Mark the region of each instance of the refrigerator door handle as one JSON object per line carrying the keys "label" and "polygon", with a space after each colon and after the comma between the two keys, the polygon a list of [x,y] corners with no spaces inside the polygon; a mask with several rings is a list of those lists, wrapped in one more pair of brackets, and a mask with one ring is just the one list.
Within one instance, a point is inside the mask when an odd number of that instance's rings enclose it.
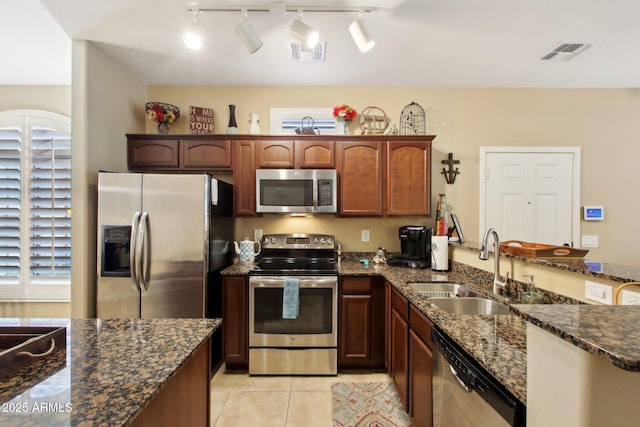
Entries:
{"label": "refrigerator door handle", "polygon": [[130,243],[130,268],[132,284],[134,291],[140,291],[140,287],[138,275],[137,264],[137,256],[136,258],[137,244],[138,230],[140,219],[140,212],[137,210],[133,216],[131,228]]}
{"label": "refrigerator door handle", "polygon": [[138,251],[139,255],[138,259],[141,285],[144,287],[144,290],[148,290],[149,286],[149,256],[148,237],[145,235],[148,230],[148,213],[143,211],[140,222],[139,229]]}

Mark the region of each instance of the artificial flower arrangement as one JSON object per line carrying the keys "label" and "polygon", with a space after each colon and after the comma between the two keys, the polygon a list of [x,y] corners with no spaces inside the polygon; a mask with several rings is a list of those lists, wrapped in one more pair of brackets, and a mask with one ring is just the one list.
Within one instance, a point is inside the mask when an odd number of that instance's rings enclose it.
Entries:
{"label": "artificial flower arrangement", "polygon": [[355,118],[357,114],[355,110],[349,105],[344,104],[334,107],[333,112],[333,116],[336,120],[345,121],[349,121],[354,118]]}
{"label": "artificial flower arrangement", "polygon": [[164,103],[158,102],[150,102],[146,104],[146,108],[147,116],[149,119],[159,123],[164,123],[171,124],[180,117],[180,112],[179,108],[171,104]]}

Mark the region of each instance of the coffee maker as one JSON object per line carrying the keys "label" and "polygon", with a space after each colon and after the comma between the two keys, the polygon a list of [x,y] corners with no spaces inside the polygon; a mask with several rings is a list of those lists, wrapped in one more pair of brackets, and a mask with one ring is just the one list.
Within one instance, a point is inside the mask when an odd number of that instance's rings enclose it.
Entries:
{"label": "coffee maker", "polygon": [[422,269],[431,266],[431,241],[432,231],[431,227],[423,226],[401,226],[398,231],[399,238],[401,242],[401,254],[387,261],[389,265],[399,266]]}

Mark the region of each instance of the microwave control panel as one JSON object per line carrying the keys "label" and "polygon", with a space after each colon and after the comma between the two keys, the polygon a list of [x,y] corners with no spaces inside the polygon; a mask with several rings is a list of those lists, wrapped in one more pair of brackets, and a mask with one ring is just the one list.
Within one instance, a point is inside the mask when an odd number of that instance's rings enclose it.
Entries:
{"label": "microwave control panel", "polygon": [[318,189],[318,206],[331,206],[333,203],[333,180],[327,179],[320,179],[317,181]]}

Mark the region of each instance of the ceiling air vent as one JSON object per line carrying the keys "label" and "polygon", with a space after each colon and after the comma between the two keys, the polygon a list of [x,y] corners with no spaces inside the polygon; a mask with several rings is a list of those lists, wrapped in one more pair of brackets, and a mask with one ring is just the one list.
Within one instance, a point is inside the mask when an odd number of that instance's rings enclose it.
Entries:
{"label": "ceiling air vent", "polygon": [[289,59],[295,62],[324,62],[325,60],[326,42],[320,42],[311,50],[303,48],[302,44],[297,41],[288,41]]}
{"label": "ceiling air vent", "polygon": [[572,58],[586,49],[591,46],[589,44],[573,43],[563,43],[546,54],[540,60],[549,61],[566,61]]}

